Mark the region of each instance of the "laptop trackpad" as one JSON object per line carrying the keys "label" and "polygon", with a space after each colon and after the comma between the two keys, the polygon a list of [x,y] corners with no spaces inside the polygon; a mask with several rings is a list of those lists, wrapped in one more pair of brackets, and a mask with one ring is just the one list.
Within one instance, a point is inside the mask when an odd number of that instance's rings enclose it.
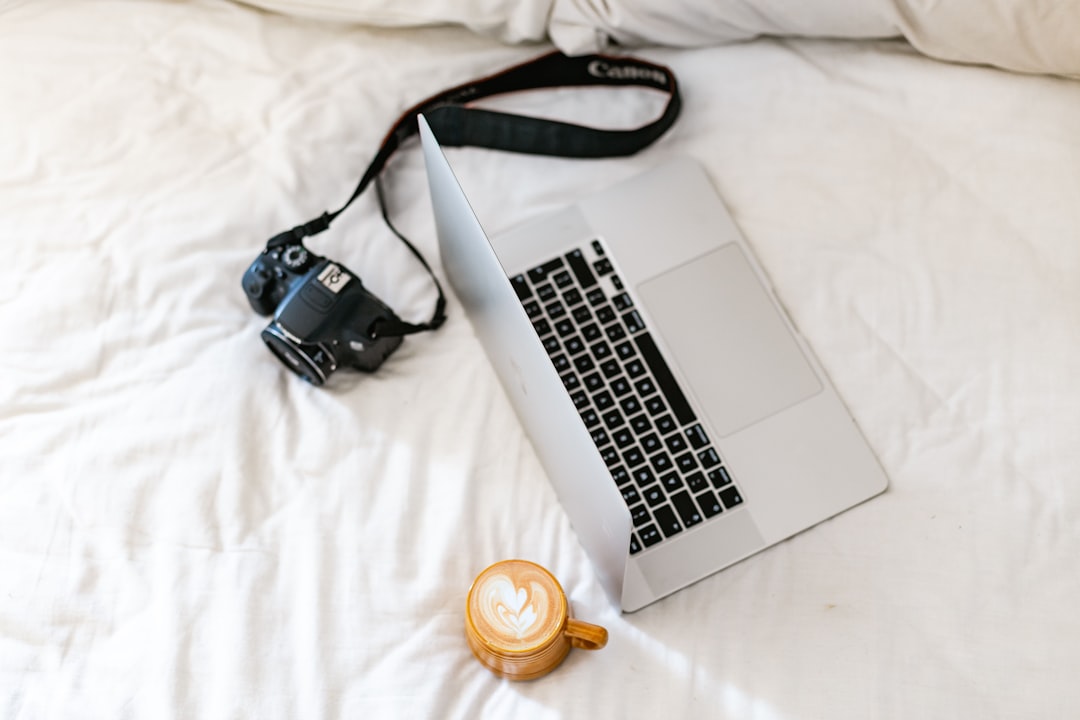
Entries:
{"label": "laptop trackpad", "polygon": [[654,330],[671,350],[670,358],[689,382],[688,395],[695,396],[717,433],[725,437],[819,392],[823,387],[739,246],[732,243],[636,286],[637,292],[654,322]]}

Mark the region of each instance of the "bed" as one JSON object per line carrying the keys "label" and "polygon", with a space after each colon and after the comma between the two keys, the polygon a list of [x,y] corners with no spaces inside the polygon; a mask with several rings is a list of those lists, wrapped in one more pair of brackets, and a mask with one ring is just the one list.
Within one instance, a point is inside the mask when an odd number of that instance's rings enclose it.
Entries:
{"label": "bed", "polygon": [[[944,46],[911,22],[892,37],[873,24],[786,35],[776,28],[675,42],[573,4],[522,3],[498,22],[392,16],[376,23],[265,3],[36,0],[0,3],[0,332],[0,718],[649,718],[1066,718],[1080,708],[1080,569],[1080,86],[1069,42],[1025,60]],[[258,340],[266,320],[249,309],[239,279],[270,236],[344,202],[390,123],[409,105],[438,90],[551,50],[590,51],[604,36],[675,70],[685,98],[681,118],[661,140],[632,158],[580,161],[457,148],[448,153],[485,226],[495,232],[681,154],[703,163],[793,319],[833,381],[891,480],[887,493],[633,614],[623,614],[604,592],[452,292],[445,326],[409,339],[376,374],[340,373],[322,389],[289,375]],[[578,616],[609,629],[606,649],[573,653],[551,676],[520,684],[496,678],[473,659],[463,639],[463,604],[471,579],[489,563],[516,556],[542,563],[559,577]],[[367,286],[407,319],[426,319],[435,294],[422,268],[381,223],[369,192],[310,246],[357,271]],[[441,273],[422,157],[410,143],[392,159],[384,178],[392,218]],[[583,120],[645,118],[657,107],[651,95],[565,90],[501,99],[503,106]]]}

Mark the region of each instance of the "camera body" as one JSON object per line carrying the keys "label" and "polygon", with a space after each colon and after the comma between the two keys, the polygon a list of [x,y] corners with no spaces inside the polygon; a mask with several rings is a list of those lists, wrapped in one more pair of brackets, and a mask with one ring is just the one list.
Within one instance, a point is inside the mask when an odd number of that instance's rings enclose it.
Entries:
{"label": "camera body", "polygon": [[342,265],[312,253],[299,240],[277,245],[268,246],[243,274],[242,286],[252,308],[261,315],[273,315],[273,319],[261,334],[262,339],[285,366],[317,387],[323,385],[334,371],[343,366],[369,372],[374,371],[402,342],[402,336],[382,336],[377,330],[386,323],[399,324],[400,320],[389,307],[366,289],[356,275]]}

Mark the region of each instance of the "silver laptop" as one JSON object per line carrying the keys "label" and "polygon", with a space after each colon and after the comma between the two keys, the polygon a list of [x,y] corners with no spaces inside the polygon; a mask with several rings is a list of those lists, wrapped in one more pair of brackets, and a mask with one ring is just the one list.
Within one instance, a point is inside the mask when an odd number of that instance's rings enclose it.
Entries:
{"label": "silver laptop", "polygon": [[627,611],[636,610],[884,491],[888,480],[823,370],[772,293],[764,275],[702,169],[690,160],[676,159],[551,214],[488,238],[429,126],[421,116],[420,131],[444,269],[537,452],[606,591]]}

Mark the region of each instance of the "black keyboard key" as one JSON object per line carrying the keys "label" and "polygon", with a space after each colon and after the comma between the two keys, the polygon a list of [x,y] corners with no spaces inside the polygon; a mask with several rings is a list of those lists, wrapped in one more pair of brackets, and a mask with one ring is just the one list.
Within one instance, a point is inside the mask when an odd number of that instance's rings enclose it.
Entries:
{"label": "black keyboard key", "polygon": [[732,483],[732,479],[725,467],[721,466],[711,469],[708,473],[708,477],[714,488],[719,489]]}
{"label": "black keyboard key", "polygon": [[658,450],[662,447],[659,437],[654,433],[650,433],[642,438],[641,443],[645,452],[650,454]]}
{"label": "black keyboard key", "polygon": [[625,448],[634,443],[635,437],[629,428],[624,427],[619,429],[612,434],[612,437],[617,447],[621,449]]}
{"label": "black keyboard key", "polygon": [[527,314],[530,319],[536,319],[541,314],[542,310],[540,304],[534,300],[529,300],[523,306]]}
{"label": "black keyboard key", "polygon": [[580,355],[575,358],[573,362],[575,369],[582,373],[587,373],[595,368],[595,364],[591,357],[587,355]]}
{"label": "black keyboard key", "polygon": [[624,453],[623,457],[628,467],[633,468],[645,462],[645,456],[638,448],[632,447]]}
{"label": "black keyboard key", "polygon": [[635,397],[631,395],[623,398],[620,401],[620,405],[628,416],[639,412],[641,409],[640,401]]}
{"label": "black keyboard key", "polygon": [[636,343],[651,371],[662,393],[666,398],[669,406],[681,425],[685,425],[695,420],[695,416],[689,404],[653,340],[649,334],[642,334],[634,337]]}
{"label": "black keyboard key", "polygon": [[617,361],[610,359],[601,364],[600,368],[606,378],[612,378],[620,372],[620,367]]}
{"label": "black keyboard key", "polygon": [[624,486],[621,490],[624,500],[628,506],[632,506],[641,501],[641,497],[636,487],[633,484]]}
{"label": "black keyboard key", "polygon": [[629,334],[634,334],[644,330],[644,322],[637,311],[635,310],[623,315],[623,321]]}
{"label": "black keyboard key", "polygon": [[629,382],[623,377],[617,377],[610,380],[611,391],[618,397],[626,394],[630,392],[632,388]]}
{"label": "black keyboard key", "polygon": [[682,527],[674,512],[670,507],[665,505],[654,510],[654,514],[657,526],[666,537],[670,537],[682,531]]}
{"label": "black keyboard key", "polygon": [[643,491],[644,497],[649,506],[654,508],[663,503],[667,499],[660,485],[656,485]]}
{"label": "black keyboard key", "polygon": [[631,480],[631,477],[629,473],[623,466],[619,465],[612,469],[611,470],[612,477],[618,486],[622,486]]}
{"label": "black keyboard key", "polygon": [[593,268],[597,274],[602,276],[610,273],[613,271],[613,267],[611,263],[606,257],[593,263]]}
{"label": "black keyboard key", "polygon": [[590,323],[584,326],[583,326],[581,331],[584,339],[587,343],[596,341],[602,337],[602,332],[599,326],[595,323]]}
{"label": "black keyboard key", "polygon": [[709,489],[708,483],[703,473],[699,472],[695,472],[688,475],[686,479],[687,485],[690,491],[696,494]]}
{"label": "black keyboard key", "polygon": [[564,385],[567,390],[573,390],[580,386],[580,381],[577,375],[571,372],[561,376]]}
{"label": "black keyboard key", "polygon": [[[638,487],[647,487],[655,482],[656,478],[648,466],[642,466],[632,471],[633,478]],[[646,494],[646,499],[648,499],[648,494]]]}
{"label": "black keyboard key", "polygon": [[730,509],[742,503],[743,501],[737,487],[731,486],[719,492],[720,498],[727,509]]}
{"label": "black keyboard key", "polygon": [[695,471],[698,467],[698,464],[693,454],[689,452],[676,456],[675,461],[677,466],[684,474]]}
{"label": "black keyboard key", "polygon": [[661,433],[666,434],[674,431],[678,427],[673,419],[668,413],[656,419],[656,426]]}
{"label": "black keyboard key", "polygon": [[651,516],[645,505],[639,505],[630,509],[632,521],[635,527],[639,527],[651,521]]}
{"label": "black keyboard key", "polygon": [[674,472],[664,474],[659,479],[669,495],[681,489],[684,485],[682,478],[678,473]]}
{"label": "black keyboard key", "polygon": [[519,300],[523,302],[532,296],[532,291],[524,275],[522,274],[518,274],[510,279],[512,285]]}
{"label": "black keyboard key", "polygon": [[648,432],[651,427],[650,421],[646,415],[642,414],[631,418],[630,423],[636,433],[641,434]]}
{"label": "black keyboard key", "polygon": [[563,319],[556,322],[554,325],[555,330],[559,337],[564,338],[570,335],[575,331],[575,325],[570,319]]}
{"label": "black keyboard key", "polygon": [[570,368],[570,363],[565,354],[559,353],[551,358],[554,366],[558,372],[562,373]]}
{"label": "black keyboard key", "polygon": [[636,356],[637,354],[635,347],[629,340],[616,345],[615,350],[619,358],[625,361]]}
{"label": "black keyboard key", "polygon": [[591,246],[594,252],[597,256],[604,256],[605,252],[603,247],[599,240],[594,240],[591,242]]}
{"label": "black keyboard key", "polygon": [[604,385],[603,379],[598,372],[593,372],[583,377],[583,383],[590,391],[595,392],[601,389]]}
{"label": "black keyboard key", "polygon": [[543,339],[543,344],[545,349],[548,353],[550,355],[558,351],[560,347],[558,339],[554,336],[550,336]]}
{"label": "black keyboard key", "polygon": [[597,284],[597,280],[580,250],[574,250],[565,256],[570,267],[577,279],[579,284],[582,288],[587,289]]}
{"label": "black keyboard key", "polygon": [[655,526],[650,524],[639,530],[639,533],[642,544],[646,547],[654,545],[662,539],[661,535]]}
{"label": "black keyboard key", "polygon": [[613,286],[616,290],[621,291],[625,288],[620,278],[616,275],[611,275],[610,279]]}
{"label": "black keyboard key", "polygon": [[613,322],[616,318],[616,314],[610,306],[606,304],[595,309],[596,317],[602,324],[606,325]]}
{"label": "black keyboard key", "polygon": [[[563,300],[569,307],[573,307],[584,301],[583,298],[579,290],[575,288],[571,288],[564,291],[563,296]],[[586,312],[587,313],[589,309],[582,307]]]}
{"label": "black keyboard key", "polygon": [[662,452],[651,457],[650,462],[655,470],[659,473],[665,472],[673,468],[673,464],[670,456]]}
{"label": "black keyboard key", "polygon": [[575,392],[571,393],[571,398],[576,408],[580,410],[588,406],[589,402],[587,394],[583,391],[580,390]]}
{"label": "black keyboard key", "polygon": [[603,303],[606,301],[606,296],[601,288],[595,288],[587,292],[586,297],[590,305],[594,307]]}
{"label": "black keyboard key", "polygon": [[582,325],[589,323],[591,321],[592,317],[591,313],[588,307],[584,305],[574,308],[571,314],[577,324]]}
{"label": "black keyboard key", "polygon": [[703,521],[703,516],[691,497],[687,492],[683,491],[672,496],[671,500],[684,524],[686,527],[690,527]]}
{"label": "black keyboard key", "polygon": [[666,438],[665,442],[669,451],[674,454],[678,454],[687,449],[688,446],[686,441],[682,435],[678,434],[673,434]]}
{"label": "black keyboard key", "polygon": [[537,286],[536,290],[537,294],[541,301],[548,302],[554,299],[557,295],[555,289],[549,284],[545,283]]}
{"label": "black keyboard key", "polygon": [[603,411],[611,408],[614,406],[615,402],[610,393],[604,391],[596,394],[593,400],[597,408]]}
{"label": "black keyboard key", "polygon": [[705,450],[698,452],[698,456],[701,463],[706,469],[713,467],[721,463],[719,456],[714,448],[710,447]]}
{"label": "black keyboard key", "polygon": [[605,327],[605,331],[609,341],[614,342],[620,341],[626,336],[626,332],[621,326],[613,324]]}
{"label": "black keyboard key", "polygon": [[585,350],[586,346],[579,336],[575,335],[563,341],[565,348],[571,355],[575,355]]}
{"label": "black keyboard key", "polygon": [[599,360],[603,360],[611,356],[612,352],[610,347],[606,342],[602,341],[591,346],[590,349],[594,357]]}
{"label": "black keyboard key", "polygon": [[616,309],[621,312],[630,309],[633,305],[632,301],[627,293],[620,293],[613,298],[612,301]]}
{"label": "black keyboard key", "polygon": [[624,419],[620,412],[616,409],[603,413],[603,419],[606,426],[610,429],[616,429],[624,423]]}
{"label": "black keyboard key", "polygon": [[709,444],[708,438],[700,424],[695,424],[694,426],[686,429],[685,433],[691,444],[696,449],[700,449]]}
{"label": "black keyboard key", "polygon": [[712,492],[706,492],[696,496],[697,503],[702,510],[705,517],[710,518],[723,512],[723,507]]}
{"label": "black keyboard key", "polygon": [[533,322],[534,329],[539,337],[543,337],[551,333],[552,329],[550,323],[545,319],[542,318]]}
{"label": "black keyboard key", "polygon": [[647,371],[641,359],[635,358],[626,363],[625,368],[626,373],[632,378],[637,378],[641,376]]}
{"label": "black keyboard key", "polygon": [[558,288],[566,288],[567,286],[572,284],[573,280],[569,272],[565,270],[562,270],[553,275],[552,280]]}
{"label": "black keyboard key", "polygon": [[566,314],[566,309],[562,302],[557,300],[545,306],[545,310],[550,318],[554,319],[562,317]]}
{"label": "black keyboard key", "polygon": [[580,414],[587,428],[592,428],[600,423],[600,419],[595,410],[589,408]]}
{"label": "black keyboard key", "polygon": [[649,413],[654,417],[667,410],[666,402],[659,395],[655,395],[645,400],[645,406]]}
{"label": "black keyboard key", "polygon": [[630,554],[635,554],[640,552],[643,548],[636,536],[637,535],[632,534],[631,537],[630,546],[629,550]]}
{"label": "black keyboard key", "polygon": [[594,443],[598,448],[600,448],[606,445],[610,442],[610,438],[605,430],[601,426],[591,430],[591,436]]}
{"label": "black keyboard key", "polygon": [[610,468],[616,465],[620,459],[618,453],[613,445],[601,449],[601,456],[608,468]]}
{"label": "black keyboard key", "polygon": [[646,397],[657,391],[656,388],[651,379],[646,377],[634,383],[635,388],[641,397]]}

